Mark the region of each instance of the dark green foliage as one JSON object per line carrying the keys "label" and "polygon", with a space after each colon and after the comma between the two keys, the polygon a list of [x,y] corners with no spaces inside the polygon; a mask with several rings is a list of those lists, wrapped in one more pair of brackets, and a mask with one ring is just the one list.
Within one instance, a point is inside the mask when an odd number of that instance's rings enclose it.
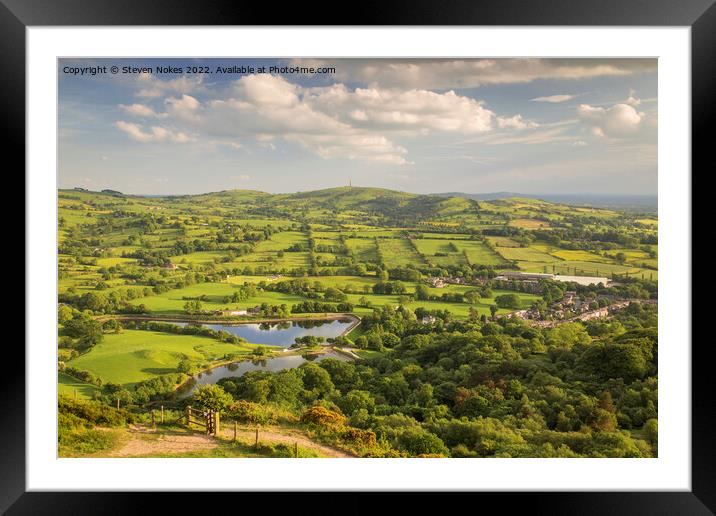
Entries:
{"label": "dark green foliage", "polygon": [[658,392],[655,375],[656,331],[651,307],[631,319],[613,323],[600,330],[596,341],[579,322],[544,330],[506,319],[486,323],[463,321],[449,322],[438,328],[427,328],[405,310],[377,310],[363,321],[367,331],[355,341],[370,345],[389,342],[393,350],[380,357],[353,363],[329,359],[276,373],[252,372],[234,380],[231,395],[256,403],[271,402],[298,410],[318,403],[341,410],[349,426],[374,432],[378,441],[401,456],[509,457],[649,457],[656,452],[656,423],[645,423],[657,417]]}

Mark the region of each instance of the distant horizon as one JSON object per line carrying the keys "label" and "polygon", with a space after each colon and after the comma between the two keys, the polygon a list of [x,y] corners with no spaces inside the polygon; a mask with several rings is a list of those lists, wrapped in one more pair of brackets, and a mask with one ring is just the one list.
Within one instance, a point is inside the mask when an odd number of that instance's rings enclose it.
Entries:
{"label": "distant horizon", "polygon": [[[414,195],[490,195],[509,194],[533,196],[574,197],[593,197],[658,198],[658,193],[650,194],[642,194],[599,192],[576,192],[554,193],[540,192],[536,193],[508,190],[477,192],[462,191],[418,192],[408,190],[375,186],[350,185],[350,188],[383,190],[392,191]],[[131,192],[109,187],[96,190],[79,186],[58,188],[65,191],[80,190],[96,193],[101,193],[105,191],[114,191],[126,195],[140,197],[198,196],[231,191],[246,191],[264,193],[271,195],[282,195],[348,188],[349,185],[287,191],[270,191],[254,188],[233,188],[192,193],[157,193],[145,194]]]}

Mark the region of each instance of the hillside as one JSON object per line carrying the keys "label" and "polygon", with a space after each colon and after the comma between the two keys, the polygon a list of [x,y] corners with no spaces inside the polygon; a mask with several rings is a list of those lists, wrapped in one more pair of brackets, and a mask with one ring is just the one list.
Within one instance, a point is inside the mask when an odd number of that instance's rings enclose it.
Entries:
{"label": "hillside", "polygon": [[457,192],[446,192],[431,194],[440,197],[462,197],[468,199],[489,201],[516,198],[529,198],[570,205],[613,209],[634,212],[656,213],[658,208],[658,197],[655,195],[595,194],[530,194],[511,192],[503,192],[481,193],[474,194]]}
{"label": "hillside", "polygon": [[[546,202],[539,202],[539,208],[528,212],[524,210],[527,198],[502,198],[485,204],[459,195],[453,196],[422,195],[377,188],[357,187],[341,187],[288,194],[273,194],[250,190],[231,190],[196,195],[142,196],[123,194],[113,191],[93,192],[85,190],[60,190],[60,197],[87,203],[91,206],[103,205],[112,209],[123,205],[128,208],[155,209],[158,202],[163,205],[161,209],[188,213],[213,210],[215,215],[242,214],[253,217],[276,217],[331,225],[338,221],[345,223],[402,226],[423,222],[449,223],[454,225],[467,224],[483,224],[494,218],[493,204],[500,207],[497,211],[502,212],[513,207],[516,215],[527,216],[541,214],[558,216],[565,211],[563,206]],[[504,219],[504,214],[498,213],[498,219]]]}

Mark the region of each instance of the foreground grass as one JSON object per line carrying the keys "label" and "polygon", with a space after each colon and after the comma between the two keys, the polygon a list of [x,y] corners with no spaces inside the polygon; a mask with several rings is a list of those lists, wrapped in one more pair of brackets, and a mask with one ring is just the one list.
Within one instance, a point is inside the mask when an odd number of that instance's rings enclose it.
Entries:
{"label": "foreground grass", "polygon": [[59,371],[58,376],[58,395],[65,395],[74,398],[76,392],[77,399],[88,400],[94,398],[94,393],[102,391],[98,386],[83,382]]}
{"label": "foreground grass", "polygon": [[101,457],[105,456],[121,447],[123,443],[127,441],[129,437],[123,429],[86,429],[67,434],[63,437],[58,446],[58,455],[61,457]]}

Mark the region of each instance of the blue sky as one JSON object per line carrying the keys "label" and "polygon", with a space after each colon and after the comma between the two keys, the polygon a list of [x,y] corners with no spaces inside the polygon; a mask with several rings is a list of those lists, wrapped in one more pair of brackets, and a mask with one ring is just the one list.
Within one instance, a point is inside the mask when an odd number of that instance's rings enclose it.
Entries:
{"label": "blue sky", "polygon": [[[59,187],[64,188],[113,189],[136,194],[183,194],[235,189],[252,189],[270,192],[295,192],[346,185],[381,187],[419,193],[455,191],[474,193],[509,191],[524,193],[657,194],[657,63],[656,59],[529,59],[64,59],[59,60]],[[334,68],[333,73],[270,73],[270,67]],[[212,73],[158,73],[158,67],[207,67]],[[252,66],[255,73],[217,73],[219,67]],[[94,75],[70,72],[75,69],[106,65],[108,72]],[[109,73],[112,66],[150,69],[140,73]]]}

